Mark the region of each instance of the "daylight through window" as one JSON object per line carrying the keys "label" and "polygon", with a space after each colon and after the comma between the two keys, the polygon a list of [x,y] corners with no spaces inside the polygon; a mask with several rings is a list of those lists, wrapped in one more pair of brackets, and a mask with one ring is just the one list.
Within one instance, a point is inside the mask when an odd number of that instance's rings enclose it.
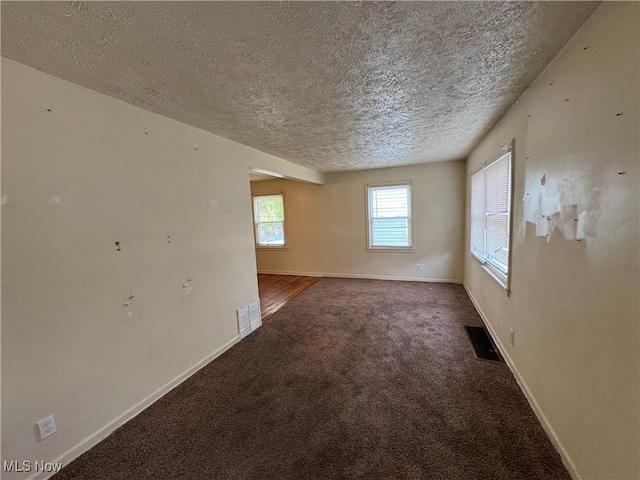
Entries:
{"label": "daylight through window", "polygon": [[509,270],[510,225],[511,171],[511,152],[507,152],[488,164],[472,175],[471,180],[471,230],[470,249],[472,254],[482,263],[489,268],[496,278],[506,287]]}
{"label": "daylight through window", "polygon": [[368,208],[368,248],[412,248],[411,215],[411,186],[409,182],[399,184],[394,184],[367,186]]}
{"label": "daylight through window", "polygon": [[276,194],[272,195],[254,196],[254,214],[256,245],[263,247],[280,247],[285,245],[284,218],[284,203],[282,194]]}

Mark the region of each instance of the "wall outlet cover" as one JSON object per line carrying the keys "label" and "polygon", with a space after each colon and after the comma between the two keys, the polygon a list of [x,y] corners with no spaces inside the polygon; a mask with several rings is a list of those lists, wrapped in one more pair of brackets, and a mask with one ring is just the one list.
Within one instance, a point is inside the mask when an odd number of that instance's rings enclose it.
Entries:
{"label": "wall outlet cover", "polygon": [[39,421],[37,424],[40,436],[40,440],[43,440],[51,435],[56,432],[56,427],[55,420],[53,415],[49,415],[49,416]]}

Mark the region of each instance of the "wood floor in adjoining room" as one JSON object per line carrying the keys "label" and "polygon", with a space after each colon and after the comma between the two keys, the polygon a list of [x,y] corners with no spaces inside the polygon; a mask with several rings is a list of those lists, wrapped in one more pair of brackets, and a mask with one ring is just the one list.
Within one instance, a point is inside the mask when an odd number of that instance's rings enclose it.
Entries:
{"label": "wood floor in adjoining room", "polygon": [[261,308],[261,317],[264,319],[278,310],[290,300],[298,295],[321,279],[317,277],[267,274],[258,274],[258,283]]}

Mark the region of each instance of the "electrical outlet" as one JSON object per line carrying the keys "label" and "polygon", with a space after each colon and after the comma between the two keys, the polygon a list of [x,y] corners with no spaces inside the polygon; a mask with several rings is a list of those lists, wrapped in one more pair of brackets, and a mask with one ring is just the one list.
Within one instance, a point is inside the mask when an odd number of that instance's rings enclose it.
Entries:
{"label": "electrical outlet", "polygon": [[416,271],[424,271],[424,264],[416,264]]}
{"label": "electrical outlet", "polygon": [[295,260],[291,260],[290,264],[292,265],[290,266],[295,266]]}
{"label": "electrical outlet", "polygon": [[513,329],[510,329],[510,344],[513,345],[514,345],[515,335],[515,333]]}
{"label": "electrical outlet", "polygon": [[56,427],[55,420],[53,415],[49,415],[49,416],[37,422],[38,429],[40,434],[40,440],[43,440],[51,435],[56,432]]}

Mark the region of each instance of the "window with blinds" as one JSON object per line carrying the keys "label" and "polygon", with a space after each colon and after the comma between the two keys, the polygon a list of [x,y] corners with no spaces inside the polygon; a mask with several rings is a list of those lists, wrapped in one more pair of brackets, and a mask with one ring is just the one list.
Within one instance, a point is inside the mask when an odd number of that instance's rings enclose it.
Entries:
{"label": "window with blinds", "polygon": [[399,248],[412,248],[411,201],[411,185],[409,181],[404,183],[377,185],[367,185],[368,211],[368,247],[373,249],[378,248]]}
{"label": "window with blinds", "polygon": [[471,176],[471,221],[470,250],[476,258],[491,269],[506,284],[509,271],[510,218],[511,178],[511,152],[507,152],[483,167]]}

